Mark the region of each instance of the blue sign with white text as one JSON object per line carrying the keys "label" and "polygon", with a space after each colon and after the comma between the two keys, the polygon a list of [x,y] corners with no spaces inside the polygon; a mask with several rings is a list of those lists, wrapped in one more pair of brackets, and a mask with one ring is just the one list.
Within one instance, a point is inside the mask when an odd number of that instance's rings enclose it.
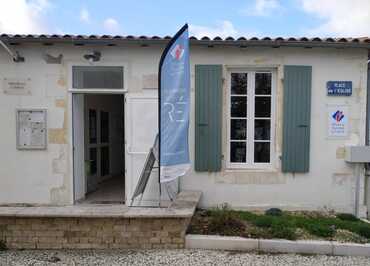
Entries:
{"label": "blue sign with white text", "polygon": [[352,81],[328,81],[327,84],[327,95],[330,96],[351,96],[352,94]]}
{"label": "blue sign with white text", "polygon": [[186,24],[175,36],[170,42],[163,53],[160,63],[160,67],[159,108],[160,108],[159,141],[160,183],[169,182],[186,173],[190,166],[188,146],[189,112],[190,114],[190,75],[189,46],[188,27]]}

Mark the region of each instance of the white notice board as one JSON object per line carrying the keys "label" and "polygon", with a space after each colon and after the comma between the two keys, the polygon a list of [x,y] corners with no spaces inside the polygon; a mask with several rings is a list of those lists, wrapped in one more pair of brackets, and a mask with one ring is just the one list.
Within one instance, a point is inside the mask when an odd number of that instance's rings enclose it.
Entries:
{"label": "white notice board", "polygon": [[46,114],[46,109],[18,109],[17,112],[17,149],[46,149],[47,145],[47,137]]}
{"label": "white notice board", "polygon": [[327,129],[327,133],[329,138],[347,138],[349,134],[349,109],[348,105],[328,105],[327,108],[327,118],[328,122]]}

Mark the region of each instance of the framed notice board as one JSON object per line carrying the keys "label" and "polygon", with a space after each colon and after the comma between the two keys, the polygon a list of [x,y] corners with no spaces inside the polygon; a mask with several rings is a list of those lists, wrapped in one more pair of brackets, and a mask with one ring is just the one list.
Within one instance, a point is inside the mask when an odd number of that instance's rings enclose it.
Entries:
{"label": "framed notice board", "polygon": [[47,140],[46,109],[19,109],[16,111],[17,141],[17,149],[22,150],[46,149],[47,145]]}

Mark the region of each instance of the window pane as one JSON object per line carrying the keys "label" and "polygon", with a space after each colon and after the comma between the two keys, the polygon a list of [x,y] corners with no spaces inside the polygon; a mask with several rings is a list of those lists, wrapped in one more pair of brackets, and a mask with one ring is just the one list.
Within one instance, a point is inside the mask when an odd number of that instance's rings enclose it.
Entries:
{"label": "window pane", "polygon": [[271,97],[255,97],[255,117],[270,117],[271,115]]}
{"label": "window pane", "polygon": [[246,142],[231,142],[230,145],[231,145],[230,150],[230,161],[235,163],[239,163],[246,162]]}
{"label": "window pane", "polygon": [[101,143],[105,143],[109,142],[109,113],[107,112],[101,111],[100,114],[101,126]]}
{"label": "window pane", "polygon": [[89,152],[89,156],[90,162],[89,161],[90,170],[89,168],[90,173],[88,174],[92,175],[96,175],[97,171],[97,149],[95,148],[90,148]]}
{"label": "window pane", "polygon": [[97,115],[96,110],[89,109],[89,143],[91,144],[95,144],[97,141]]}
{"label": "window pane", "polygon": [[231,139],[234,140],[245,140],[246,138],[246,122],[248,122],[244,119],[232,119],[231,122]]}
{"label": "window pane", "polygon": [[271,93],[271,73],[256,73],[255,76],[255,94],[258,95],[270,95]]}
{"label": "window pane", "polygon": [[103,66],[73,66],[72,68],[73,88],[84,89],[104,88],[107,89],[123,89],[123,67]]}
{"label": "window pane", "polygon": [[255,122],[255,140],[270,140],[270,120],[260,120],[256,119]]}
{"label": "window pane", "polygon": [[231,116],[234,117],[246,117],[247,115],[247,97],[243,96],[232,96],[231,99]]}
{"label": "window pane", "polygon": [[270,161],[270,143],[268,142],[255,142],[254,145],[254,162],[259,163],[269,163]]}
{"label": "window pane", "polygon": [[110,163],[109,158],[109,147],[102,147],[101,150],[101,176],[103,176],[108,175],[110,171],[109,167]]}
{"label": "window pane", "polygon": [[247,94],[247,73],[231,73],[231,94]]}

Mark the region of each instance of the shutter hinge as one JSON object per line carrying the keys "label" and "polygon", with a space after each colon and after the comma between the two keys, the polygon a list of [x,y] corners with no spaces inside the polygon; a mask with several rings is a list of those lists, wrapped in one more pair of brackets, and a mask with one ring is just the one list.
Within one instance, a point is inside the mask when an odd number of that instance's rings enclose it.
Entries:
{"label": "shutter hinge", "polygon": [[224,84],[226,80],[223,76],[222,81],[223,85]]}

